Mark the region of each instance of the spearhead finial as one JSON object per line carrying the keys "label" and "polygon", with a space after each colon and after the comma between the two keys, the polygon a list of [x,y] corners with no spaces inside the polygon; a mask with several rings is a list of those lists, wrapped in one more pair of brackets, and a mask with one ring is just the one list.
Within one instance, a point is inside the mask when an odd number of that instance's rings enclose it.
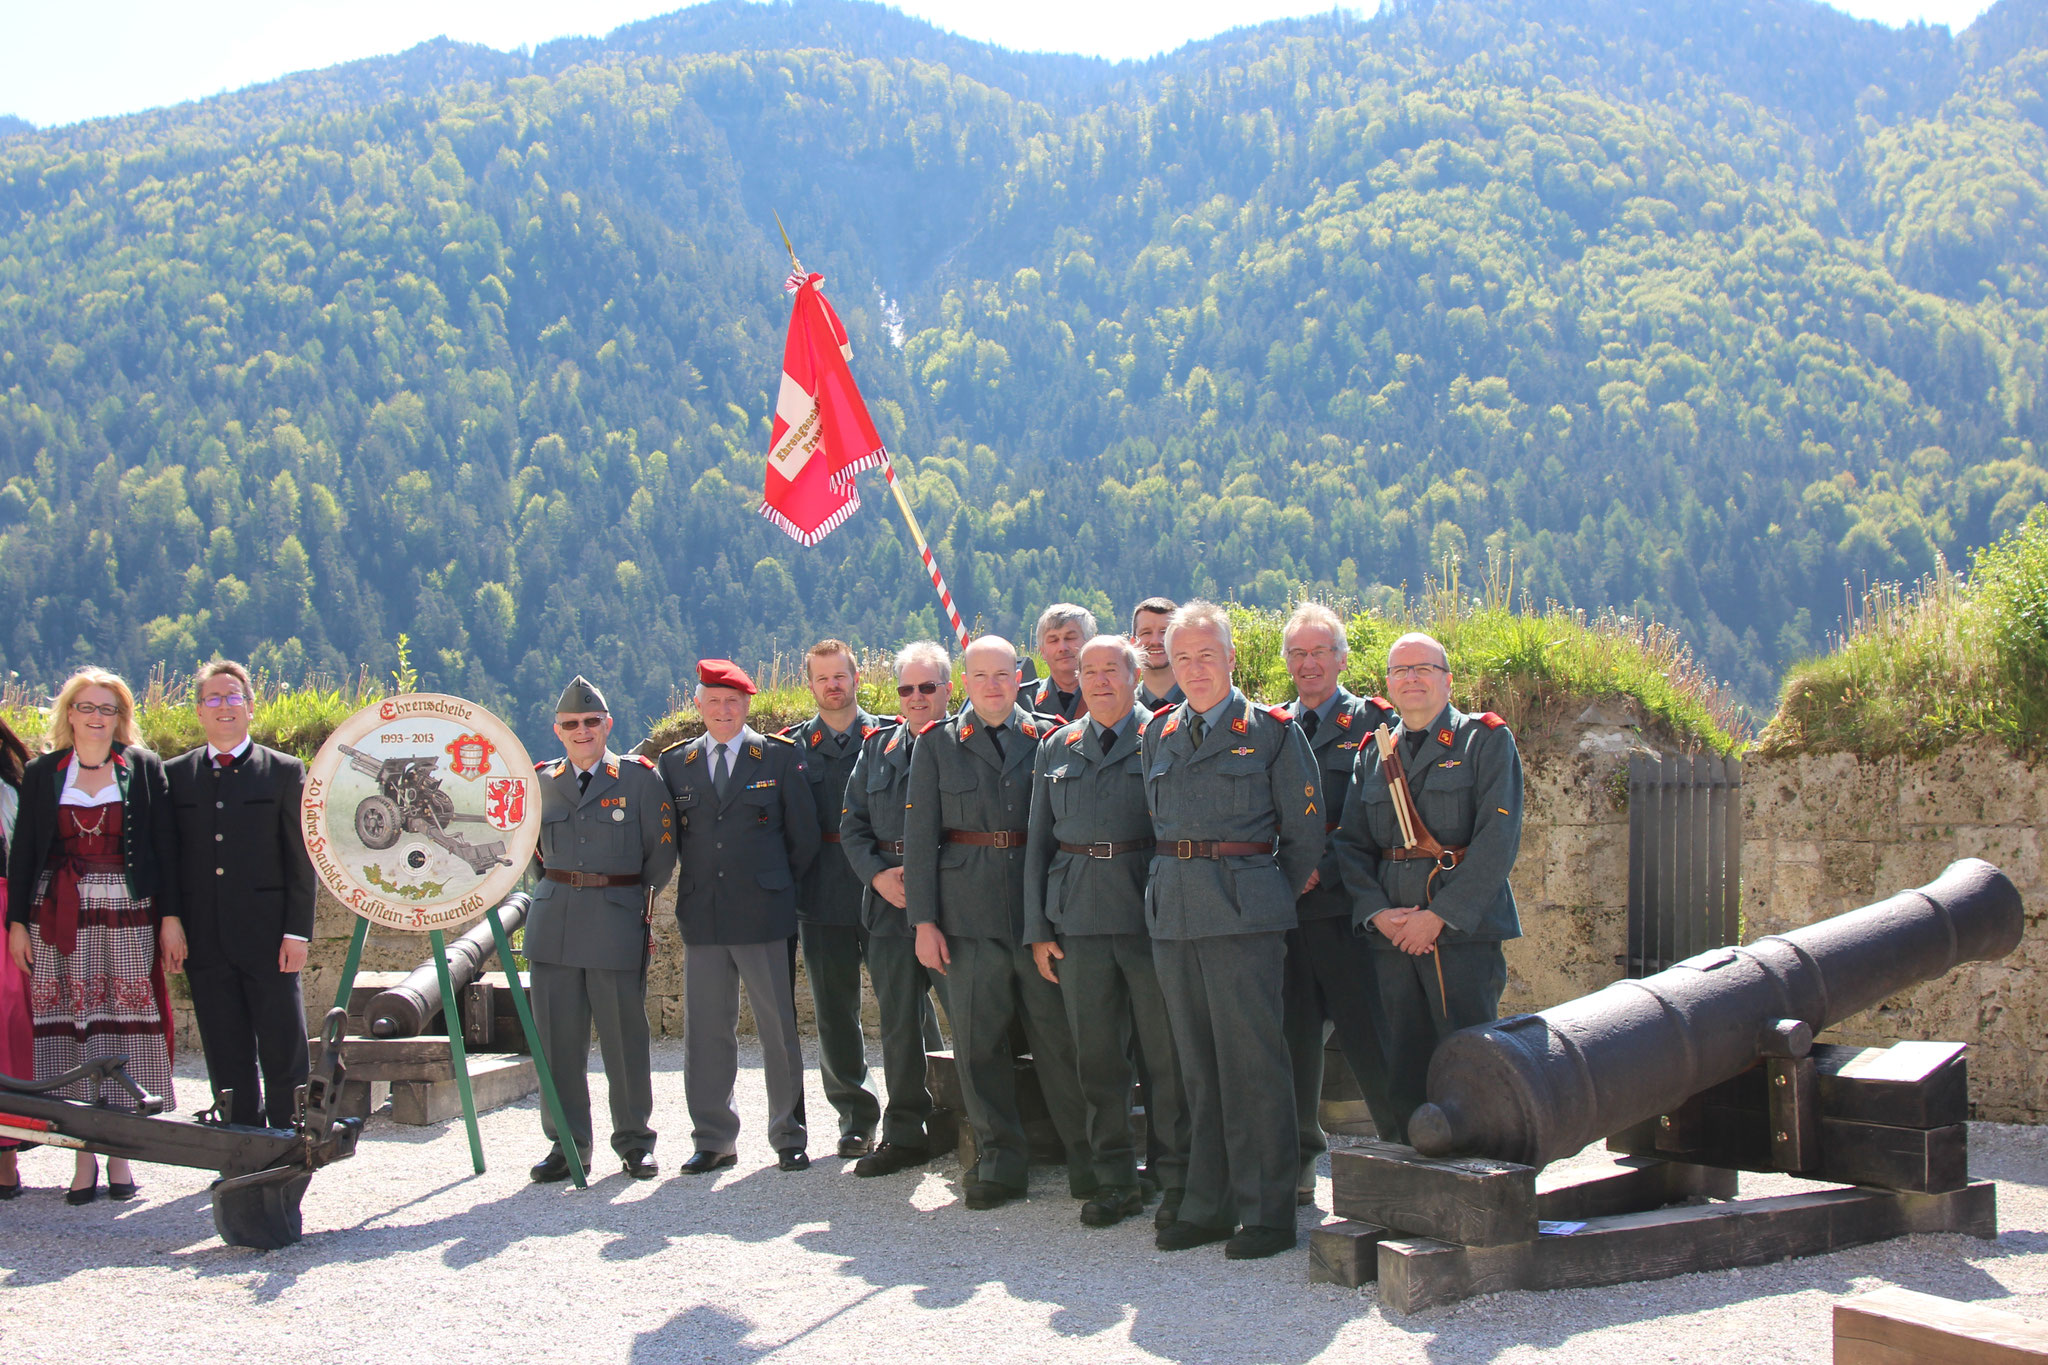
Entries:
{"label": "spearhead finial", "polygon": [[776,222],[792,264],[792,271],[801,277],[804,273],[796,255],[787,231],[779,217],[779,212],[771,210]]}

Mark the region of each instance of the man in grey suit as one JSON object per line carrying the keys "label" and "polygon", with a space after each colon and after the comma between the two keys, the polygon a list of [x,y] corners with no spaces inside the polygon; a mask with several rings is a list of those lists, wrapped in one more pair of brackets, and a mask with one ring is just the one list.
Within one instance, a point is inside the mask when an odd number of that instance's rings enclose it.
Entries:
{"label": "man in grey suit", "polygon": [[835,638],[815,643],[805,654],[806,680],[818,709],[813,718],[781,731],[801,752],[824,844],[799,889],[799,933],[816,1019],[820,1070],[824,1091],[839,1120],[838,1157],[858,1158],[867,1154],[880,1117],[880,1104],[869,1086],[861,1017],[861,967],[867,952],[867,934],[861,925],[863,887],[843,851],[839,824],[848,782],[864,741],[878,732],[882,722],[859,707],[857,666],[850,647]]}
{"label": "man in grey suit", "polygon": [[945,991],[963,1097],[980,1156],[965,1180],[964,1202],[971,1209],[991,1209],[1025,1193],[1029,1151],[1015,1092],[1010,1029],[1021,1018],[1045,1101],[1067,1152],[1070,1191],[1083,1199],[1096,1192],[1072,1040],[1059,990],[1041,976],[1022,938],[1024,861],[1033,754],[1052,724],[1017,706],[1016,650],[1005,638],[984,635],[963,651],[964,680],[971,706],[927,730],[912,755],[906,803],[904,864],[907,918],[915,927],[918,961],[947,979]]}
{"label": "man in grey suit", "polygon": [[[1331,1026],[1383,1139],[1400,1130],[1388,1101],[1388,1083],[1373,963],[1365,942],[1352,929],[1352,900],[1344,885],[1334,851],[1326,836],[1323,856],[1297,904],[1298,927],[1288,932],[1285,1013],[1288,1044],[1293,1068],[1300,1155],[1298,1204],[1313,1203],[1317,1163],[1328,1144],[1318,1116],[1323,1082],[1325,1026]],[[1325,830],[1336,831],[1359,754],[1380,724],[1397,719],[1391,704],[1379,697],[1361,698],[1344,689],[1339,679],[1348,661],[1348,641],[1341,621],[1329,607],[1308,601],[1297,608],[1282,630],[1283,661],[1298,691],[1291,714],[1316,757],[1323,794]]]}
{"label": "man in grey suit", "polygon": [[1171,1023],[1192,1123],[1188,1180],[1179,1220],[1156,1234],[1159,1250],[1181,1250],[1227,1239],[1226,1255],[1234,1260],[1270,1256],[1295,1245],[1297,1151],[1293,1087],[1283,1024],[1285,933],[1297,923],[1295,903],[1324,851],[1322,801],[1313,755],[1285,710],[1253,707],[1231,681],[1236,658],[1229,619],[1223,608],[1198,600],[1176,610],[1166,637],[1175,675],[1188,699],[1147,724],[1141,750],[1158,847],[1146,893],[1155,960]]}
{"label": "man in grey suit", "polygon": [[[653,1150],[650,1038],[644,1002],[651,895],[672,873],[676,859],[672,810],[667,793],[646,758],[618,756],[607,748],[613,721],[602,693],[579,674],[560,695],[554,729],[566,757],[539,764],[541,833],[535,861],[538,876],[523,936],[537,1030],[579,1158],[588,1167],[593,1138],[587,1075],[590,1034],[594,1022],[608,1085],[614,1147],[628,1176],[647,1180],[659,1173]],[[558,1182],[569,1175],[568,1161],[549,1111],[542,1105],[540,1120],[553,1148],[529,1173],[536,1182]]]}
{"label": "man in grey suit", "polygon": [[905,803],[912,755],[920,733],[946,716],[952,690],[950,658],[938,643],[921,640],[902,649],[894,660],[901,723],[887,724],[864,741],[846,787],[838,826],[847,863],[866,887],[862,907],[869,970],[878,1006],[887,1102],[882,1114],[881,1142],[853,1165],[856,1176],[874,1177],[892,1174],[930,1160],[927,1124],[933,1108],[927,1085],[925,1017],[929,992],[936,979],[916,958],[914,930],[906,914],[907,893],[903,866]]}
{"label": "man in grey suit", "polygon": [[1137,740],[1151,713],[1133,704],[1139,676],[1139,652],[1121,636],[1097,636],[1080,652],[1079,683],[1087,714],[1043,739],[1035,761],[1025,872],[1025,937],[1041,974],[1059,987],[1074,1040],[1098,1190],[1080,1210],[1082,1223],[1108,1227],[1144,1208],[1130,1121],[1134,1033],[1150,1065],[1147,1119],[1161,1150],[1151,1165],[1164,1190],[1156,1225],[1166,1228],[1177,1219],[1186,1179],[1188,1129],[1171,1029],[1156,972],[1145,918],[1144,887],[1156,844],[1146,801]]}
{"label": "man in grey suit", "polygon": [[818,853],[820,831],[802,757],[789,739],[763,736],[744,722],[756,684],[730,660],[701,660],[695,700],[707,733],[663,752],[657,768],[673,802],[678,830],[677,914],[685,947],[685,1087],[696,1149],[681,1169],[699,1175],[735,1164],[739,1119],[732,1100],[737,1075],[739,988],[744,981],[762,1045],[770,1112],[769,1138],[784,1172],[808,1168],[807,1136],[802,1116],[803,1064],[797,1033],[787,944],[797,925],[797,884]]}

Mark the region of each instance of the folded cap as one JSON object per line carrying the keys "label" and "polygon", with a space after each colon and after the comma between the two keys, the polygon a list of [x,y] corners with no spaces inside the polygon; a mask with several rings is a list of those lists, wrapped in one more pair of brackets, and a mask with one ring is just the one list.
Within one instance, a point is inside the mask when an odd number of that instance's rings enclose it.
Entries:
{"label": "folded cap", "polygon": [[722,687],[736,690],[750,696],[757,694],[758,689],[752,678],[739,666],[729,659],[704,659],[699,662],[697,669],[700,684],[707,687]]}
{"label": "folded cap", "polygon": [[564,688],[555,709],[557,714],[567,714],[572,715],[594,713],[610,714],[609,707],[602,693],[590,682],[579,674]]}

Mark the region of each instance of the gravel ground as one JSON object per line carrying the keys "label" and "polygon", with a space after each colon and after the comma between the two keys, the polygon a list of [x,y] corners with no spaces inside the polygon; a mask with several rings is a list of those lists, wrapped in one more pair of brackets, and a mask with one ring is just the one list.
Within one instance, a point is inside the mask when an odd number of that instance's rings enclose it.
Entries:
{"label": "gravel ground", "polygon": [[[374,1117],[356,1158],[316,1175],[304,1205],[306,1240],[273,1254],[227,1248],[213,1235],[204,1172],[141,1165],[142,1196],[131,1204],[64,1205],[69,1155],[42,1149],[22,1158],[26,1194],[0,1207],[0,1349],[7,1361],[74,1364],[144,1355],[173,1362],[264,1357],[271,1361],[672,1360],[1273,1361],[1826,1361],[1832,1301],[1892,1283],[2048,1318],[2048,1130],[1973,1124],[1973,1172],[1998,1180],[2002,1237],[1920,1236],[1803,1261],[1596,1290],[1503,1294],[1403,1319],[1382,1314],[1376,1293],[1307,1284],[1306,1230],[1328,1215],[1303,1209],[1303,1248],[1266,1262],[1226,1263],[1218,1246],[1168,1255],[1153,1250],[1149,1216],[1106,1231],[1081,1228],[1061,1171],[1035,1172],[1028,1201],[984,1214],[962,1208],[951,1160],[891,1178],[863,1181],[830,1155],[802,1174],[778,1173],[763,1134],[765,1103],[757,1050],[742,1059],[740,1164],[708,1181],[674,1174],[689,1149],[679,1043],[657,1040],[655,1058],[663,1179],[637,1184],[604,1159],[589,1191],[530,1185],[525,1167],[543,1153],[535,1100],[482,1116],[488,1174],[471,1175],[462,1123],[414,1130]],[[1746,1176],[1744,1194],[1793,1188],[1793,1181]],[[831,1121],[812,1069],[808,1112]],[[820,1129],[812,1149],[829,1152],[833,1134]]]}

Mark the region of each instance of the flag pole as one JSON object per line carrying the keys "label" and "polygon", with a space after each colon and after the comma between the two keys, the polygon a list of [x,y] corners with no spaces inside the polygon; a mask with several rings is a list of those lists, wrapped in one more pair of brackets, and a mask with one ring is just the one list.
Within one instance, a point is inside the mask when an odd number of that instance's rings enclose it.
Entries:
{"label": "flag pole", "polygon": [[[904,519],[920,558],[929,575],[959,645],[963,652],[971,640],[942,573],[903,490],[890,453],[884,445],[880,451],[885,481]],[[792,279],[798,279],[805,274],[778,212],[771,209],[792,264]]]}

